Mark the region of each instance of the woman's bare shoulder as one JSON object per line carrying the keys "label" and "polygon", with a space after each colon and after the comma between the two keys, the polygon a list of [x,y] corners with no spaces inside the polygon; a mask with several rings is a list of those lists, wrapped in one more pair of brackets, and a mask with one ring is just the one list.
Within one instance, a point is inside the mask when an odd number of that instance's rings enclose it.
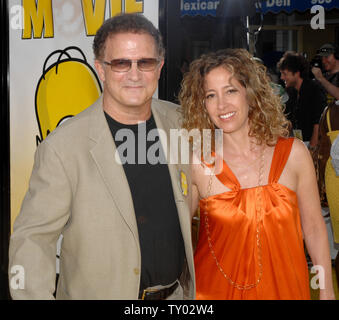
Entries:
{"label": "woman's bare shoulder", "polygon": [[309,156],[309,151],[307,147],[304,142],[297,138],[294,138],[293,141],[293,143],[291,151],[291,155],[292,157],[305,156]]}
{"label": "woman's bare shoulder", "polygon": [[299,173],[304,171],[309,167],[313,168],[313,163],[310,152],[304,142],[299,139],[295,138],[294,139],[289,159],[289,166],[291,167]]}

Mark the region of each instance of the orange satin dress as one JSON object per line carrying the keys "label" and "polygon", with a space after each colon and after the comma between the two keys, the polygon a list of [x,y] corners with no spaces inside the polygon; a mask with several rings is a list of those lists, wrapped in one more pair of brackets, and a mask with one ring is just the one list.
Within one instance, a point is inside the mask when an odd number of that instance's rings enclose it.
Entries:
{"label": "orange satin dress", "polygon": [[[231,190],[221,194],[213,195],[200,201],[200,222],[199,239],[194,257],[196,272],[197,299],[201,300],[258,299],[310,299],[309,281],[307,264],[304,252],[303,237],[296,193],[278,182],[290,153],[293,142],[293,138],[284,139],[280,138],[275,147],[267,185],[244,189],[241,189],[237,179],[225,162],[221,173],[216,176],[221,182]],[[208,216],[206,228],[206,212]]]}

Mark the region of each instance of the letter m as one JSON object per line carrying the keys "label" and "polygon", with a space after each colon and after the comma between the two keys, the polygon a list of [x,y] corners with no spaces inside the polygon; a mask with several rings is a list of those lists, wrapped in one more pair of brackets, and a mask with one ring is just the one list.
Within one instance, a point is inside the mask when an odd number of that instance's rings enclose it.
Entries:
{"label": "letter m", "polygon": [[52,4],[52,0],[22,0],[22,3],[24,15],[24,26],[22,38],[25,39],[32,39],[32,30],[33,28],[34,38],[42,38],[42,33],[44,30],[44,38],[51,38],[54,36],[53,19]]}
{"label": "letter m", "polygon": [[190,151],[189,140],[192,136],[193,144],[198,145],[201,149],[201,137],[199,129],[191,129],[189,132],[185,129],[170,129],[170,164],[178,164],[178,152],[180,148],[181,164],[189,164],[189,159]]}

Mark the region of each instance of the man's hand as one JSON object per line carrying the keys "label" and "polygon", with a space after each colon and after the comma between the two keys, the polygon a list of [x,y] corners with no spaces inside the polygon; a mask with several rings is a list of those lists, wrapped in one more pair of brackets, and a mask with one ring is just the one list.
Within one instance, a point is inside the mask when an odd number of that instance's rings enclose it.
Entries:
{"label": "man's hand", "polygon": [[319,81],[326,91],[336,99],[339,100],[339,87],[337,87],[326,79],[322,73],[321,69],[317,67],[312,67],[312,69],[311,70],[317,80]]}
{"label": "man's hand", "polygon": [[312,69],[311,70],[317,80],[319,81],[324,78],[324,77],[320,68],[316,67],[312,67]]}

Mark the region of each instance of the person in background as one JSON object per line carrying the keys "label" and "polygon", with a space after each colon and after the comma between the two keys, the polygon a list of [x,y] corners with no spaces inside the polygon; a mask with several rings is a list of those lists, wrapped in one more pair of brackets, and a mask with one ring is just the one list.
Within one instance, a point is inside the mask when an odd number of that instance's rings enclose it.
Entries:
{"label": "person in background", "polygon": [[[273,91],[264,66],[257,62],[245,49],[228,49],[201,56],[191,64],[189,72],[185,75],[179,97],[183,110],[183,129],[209,130],[214,137],[217,129],[222,131],[222,150],[218,151],[212,143],[214,165],[210,163],[198,148],[193,150],[192,179],[192,214],[200,206],[200,233],[195,255],[197,299],[310,299],[308,268],[304,251],[304,237],[314,265],[321,266],[324,288],[320,290],[320,299],[334,299],[327,233],[321,212],[315,174],[311,156],[304,144],[299,139],[289,138],[289,123],[284,116],[280,99]],[[218,159],[222,160],[221,171],[217,167]]]}
{"label": "person in background", "polygon": [[[291,129],[290,136],[293,136],[293,130],[296,126],[296,113],[297,97],[298,93],[296,89],[293,87],[286,87],[282,80],[280,79],[280,75],[278,75],[279,79],[279,83],[284,86],[285,91],[286,95],[287,93],[288,99],[285,104],[285,109],[284,114],[285,112],[286,117],[291,123]],[[294,51],[286,51],[283,56],[282,58],[286,57],[288,55],[294,55],[298,54]],[[276,69],[278,69],[278,66],[276,66]]]}
{"label": "person in background", "polygon": [[[319,174],[318,181],[319,191],[321,199],[323,199],[324,205],[328,206],[330,215],[334,242],[339,248],[339,175],[335,172],[332,160],[334,159],[330,154],[335,141],[337,141],[339,136],[339,104],[333,101],[324,111],[321,117],[319,125],[319,140],[316,154],[318,161],[318,170]],[[334,262],[338,284],[339,287],[339,250],[334,260]]]}
{"label": "person in background", "polygon": [[[327,108],[324,110],[320,120],[319,139],[317,150],[318,179],[320,197],[327,206],[327,200],[325,186],[325,168],[330,155],[331,141],[328,135],[329,129],[328,124],[331,124],[331,129],[336,131],[339,127],[339,119],[338,106],[334,101],[339,99],[339,51],[337,46],[329,43],[330,44],[324,44],[317,52],[317,56],[321,58],[321,64],[322,68],[314,66],[312,68],[312,72],[316,78],[327,92]],[[326,72],[323,74],[322,69]]]}
{"label": "person in background", "polygon": [[[282,85],[278,84],[278,76],[274,74],[272,70],[266,69],[267,71],[267,75],[270,80],[270,84],[273,89],[274,93],[279,96],[283,105],[285,105],[289,99],[289,97]],[[265,67],[265,65],[262,59],[258,57],[253,57],[253,59],[259,63],[263,64]]]}
{"label": "person in background", "polygon": [[[20,264],[25,270],[25,282],[23,290],[11,288],[12,299],[52,299],[56,290],[56,299],[127,299],[162,300],[193,299],[195,295],[193,257],[189,208],[189,165],[169,164],[166,158],[160,162],[149,156],[156,145],[161,159],[164,152],[159,133],[160,128],[169,136],[170,129],[179,127],[179,115],[176,105],[152,98],[157,86],[164,60],[165,53],[160,33],[149,20],[139,14],[122,14],[105,21],[96,34],[93,44],[96,70],[103,85],[103,94],[94,104],[50,133],[37,149],[30,183],[10,240],[9,267]],[[60,276],[55,289],[56,257],[56,244],[61,233],[63,237],[60,258]],[[154,139],[144,141],[151,131]],[[185,185],[179,183],[180,177],[185,177]]]}
{"label": "person in background", "polygon": [[[338,198],[339,182],[339,177],[335,174],[330,155],[331,148],[339,133],[339,48],[334,44],[329,43],[323,45],[317,52],[317,56],[321,57],[322,67],[325,73],[318,67],[313,67],[312,72],[317,79],[327,92],[327,101],[328,105],[325,109],[321,117],[319,125],[319,140],[317,150],[318,172],[318,181],[320,196],[323,201],[329,208],[334,241],[338,246],[339,242],[339,202]],[[338,283],[339,285],[339,250],[334,261]]]}
{"label": "person in background", "polygon": [[318,140],[318,133],[320,117],[326,105],[326,97],[319,84],[315,81],[308,79],[309,71],[308,61],[302,56],[298,54],[289,54],[283,56],[279,62],[278,67],[281,73],[281,78],[285,83],[285,87],[293,87],[297,92],[297,97],[295,109],[295,126],[293,129],[294,136],[298,137],[308,144],[309,149],[314,153]]}
{"label": "person in background", "polygon": [[312,72],[316,78],[328,93],[328,105],[335,100],[339,100],[339,50],[337,46],[333,44],[324,44],[317,52],[317,56],[321,57],[323,69],[325,70],[325,74],[323,75],[321,68],[317,67],[312,67]]}

